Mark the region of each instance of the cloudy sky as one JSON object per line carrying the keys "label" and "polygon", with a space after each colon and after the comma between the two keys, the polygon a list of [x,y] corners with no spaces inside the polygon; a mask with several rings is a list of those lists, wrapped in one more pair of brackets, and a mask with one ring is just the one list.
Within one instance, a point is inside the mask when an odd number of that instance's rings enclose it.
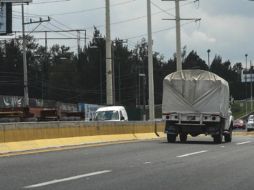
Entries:
{"label": "cloudy sky", "polygon": [[[231,60],[232,63],[241,62],[245,62],[245,54],[248,53],[248,59],[254,59],[254,48],[253,44],[254,26],[254,1],[244,0],[204,0],[194,3],[194,0],[181,1],[181,18],[202,18],[201,22],[182,21],[182,47],[187,45],[187,51],[195,50],[205,60],[207,60],[207,49],[211,49],[211,53],[212,59],[216,54],[222,56],[223,60]],[[33,3],[25,7],[26,19],[38,20],[40,16],[45,19],[47,15],[53,19],[48,23],[41,24],[36,30],[57,30],[80,29],[87,29],[87,37],[91,39],[93,32],[93,26],[98,27],[102,34],[105,35],[105,0],[33,0]],[[146,37],[147,30],[146,9],[147,0],[110,0],[111,6],[111,25],[112,39],[116,38],[127,39],[129,48],[133,48],[142,37]],[[162,54],[167,58],[172,57],[175,51],[175,22],[162,19],[169,18],[174,18],[175,10],[174,2],[169,2],[158,0],[152,0],[152,20],[153,30],[154,50]],[[21,10],[20,6],[14,6],[14,15],[13,30],[21,30],[20,23],[20,16]],[[74,40],[50,40],[49,44],[57,43],[69,45],[75,52],[77,48],[77,42]],[[76,33],[64,33],[62,34],[49,34],[49,37],[76,37]],[[26,30],[32,30],[38,25],[29,25]],[[40,43],[45,43],[41,39]],[[82,44],[85,44],[83,39]]]}

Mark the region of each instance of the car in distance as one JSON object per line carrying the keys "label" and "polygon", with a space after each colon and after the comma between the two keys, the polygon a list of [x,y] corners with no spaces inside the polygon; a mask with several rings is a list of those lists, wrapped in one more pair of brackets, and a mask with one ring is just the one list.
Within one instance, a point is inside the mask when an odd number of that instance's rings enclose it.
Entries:
{"label": "car in distance", "polygon": [[233,128],[236,129],[245,129],[246,127],[245,122],[241,119],[237,119],[235,120],[234,120],[233,124]]}
{"label": "car in distance", "polygon": [[254,118],[249,118],[246,126],[248,132],[249,131],[254,130]]}
{"label": "car in distance", "polygon": [[248,118],[248,120],[253,119],[254,119],[254,115],[249,115]]}
{"label": "car in distance", "polygon": [[126,111],[124,107],[122,106],[108,106],[106,107],[102,107],[98,109],[97,110],[95,114],[95,121],[128,121],[128,116]]}

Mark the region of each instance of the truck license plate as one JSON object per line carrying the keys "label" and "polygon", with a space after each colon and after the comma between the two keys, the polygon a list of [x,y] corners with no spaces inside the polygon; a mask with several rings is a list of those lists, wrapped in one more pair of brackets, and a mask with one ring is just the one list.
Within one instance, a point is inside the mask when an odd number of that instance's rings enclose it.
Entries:
{"label": "truck license plate", "polygon": [[195,121],[196,117],[194,116],[189,116],[186,118],[190,121]]}

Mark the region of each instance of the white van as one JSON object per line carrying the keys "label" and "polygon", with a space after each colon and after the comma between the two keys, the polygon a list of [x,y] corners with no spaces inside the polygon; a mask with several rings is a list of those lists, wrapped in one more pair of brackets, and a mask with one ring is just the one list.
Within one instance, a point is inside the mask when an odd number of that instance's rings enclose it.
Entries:
{"label": "white van", "polygon": [[104,107],[98,108],[95,114],[95,121],[128,121],[128,116],[126,111],[124,107],[122,106],[106,106],[108,107]]}

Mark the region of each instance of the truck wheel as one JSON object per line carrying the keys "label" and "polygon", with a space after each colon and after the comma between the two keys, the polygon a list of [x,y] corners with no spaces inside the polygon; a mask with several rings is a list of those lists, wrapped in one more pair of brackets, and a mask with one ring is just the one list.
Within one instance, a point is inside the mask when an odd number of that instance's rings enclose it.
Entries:
{"label": "truck wheel", "polygon": [[186,142],[187,140],[187,134],[180,134],[180,141],[182,142]]}
{"label": "truck wheel", "polygon": [[219,134],[213,136],[214,143],[219,144],[223,143],[222,142],[223,136],[221,129],[219,132]]}
{"label": "truck wheel", "polygon": [[232,140],[232,129],[230,129],[229,134],[225,134],[224,136],[225,142],[231,142]]}
{"label": "truck wheel", "polygon": [[167,135],[167,139],[168,143],[175,143],[176,139],[176,136],[178,135],[168,134]]}

